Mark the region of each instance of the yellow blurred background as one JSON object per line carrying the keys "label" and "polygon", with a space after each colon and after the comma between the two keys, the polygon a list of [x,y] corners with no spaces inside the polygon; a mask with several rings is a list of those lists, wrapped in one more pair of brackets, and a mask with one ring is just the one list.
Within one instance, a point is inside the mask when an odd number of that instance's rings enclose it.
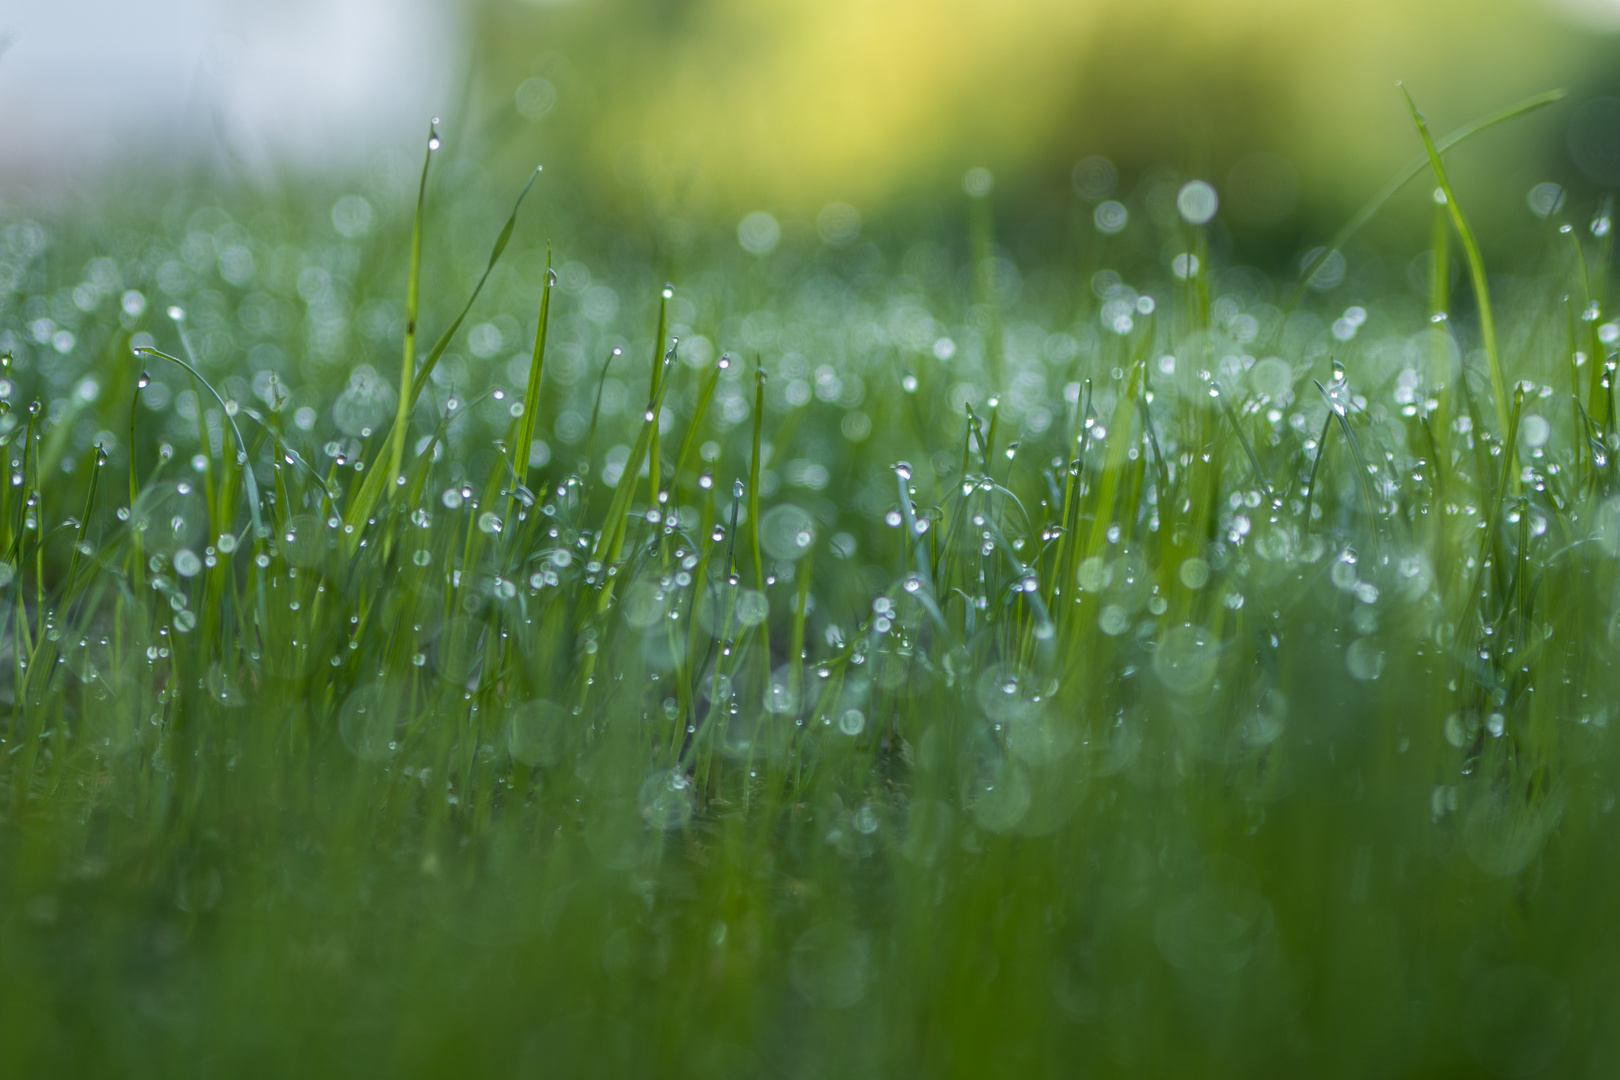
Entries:
{"label": "yellow blurred background", "polygon": [[1001,192],[1057,194],[1083,155],[1106,154],[1126,176],[1163,164],[1222,183],[1259,151],[1264,183],[1297,190],[1302,214],[1337,213],[1360,202],[1420,149],[1395,83],[1403,79],[1440,133],[1537,91],[1562,86],[1573,91],[1569,103],[1486,137],[1485,158],[1531,182],[1569,170],[1562,129],[1579,101],[1614,90],[1619,0],[1360,0],[771,0],[480,0],[471,8],[472,80],[490,132],[512,152],[556,165],[594,195],[686,216],[731,215],[754,209],[809,216],[834,199],[876,214],[952,191],[968,166],[988,166]]}

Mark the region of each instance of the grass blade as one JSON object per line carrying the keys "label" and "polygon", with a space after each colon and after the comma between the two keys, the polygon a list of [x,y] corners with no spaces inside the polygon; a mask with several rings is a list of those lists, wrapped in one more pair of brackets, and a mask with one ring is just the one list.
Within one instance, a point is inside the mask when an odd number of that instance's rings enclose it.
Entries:
{"label": "grass blade", "polygon": [[524,399],[524,413],[519,425],[513,449],[513,469],[517,486],[526,487],[528,480],[530,447],[533,441],[540,404],[551,299],[555,281],[550,250],[548,245],[546,264],[546,273],[534,345]]}
{"label": "grass blade", "polygon": [[415,350],[420,290],[420,277],[426,189],[433,154],[442,143],[436,129],[437,118],[431,123],[419,183],[418,197],[414,215],[410,249],[402,365],[396,415],[390,441],[386,444],[389,461],[387,483],[398,473],[403,459],[405,433],[412,401],[408,392],[415,370]]}
{"label": "grass blade", "polygon": [[1488,282],[1480,248],[1456,198],[1440,157],[1440,152],[1429,133],[1426,122],[1409,93],[1401,86],[1402,91],[1424,144],[1430,162],[1463,247],[1478,305],[1482,342],[1488,364],[1498,422],[1504,438],[1509,437],[1506,395],[1494,316],[1489,293]]}
{"label": "grass blade", "polygon": [[373,468],[349,504],[344,520],[353,530],[345,532],[350,551],[356,547],[372,510],[383,493],[393,491],[403,455],[410,413],[423,391],[432,372],[482,291],[510,240],[515,228],[518,211],[539,175],[538,168],[521,191],[493,247],[484,270],[463,308],[423,360],[409,384],[402,384],[399,408],[386,442],[390,465],[388,469]]}
{"label": "grass blade", "polygon": [[[1301,274],[1301,278],[1283,309],[1285,313],[1294,309],[1308,287],[1310,280],[1333,253],[1339,251],[1397,192],[1418,175],[1432,162],[1426,154],[1411,163],[1354,215],[1329,242]],[[1567,94],[1563,89],[1556,89],[1533,96],[1463,127],[1445,137],[1436,144],[1437,152],[1442,154],[1480,133],[1559,101]]]}

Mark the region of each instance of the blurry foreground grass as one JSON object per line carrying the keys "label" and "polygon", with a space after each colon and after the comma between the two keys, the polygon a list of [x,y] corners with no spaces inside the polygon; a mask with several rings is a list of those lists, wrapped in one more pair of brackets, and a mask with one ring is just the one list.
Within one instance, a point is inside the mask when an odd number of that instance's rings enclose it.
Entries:
{"label": "blurry foreground grass", "polygon": [[[1071,257],[1021,265],[993,242],[986,201],[971,203],[972,243],[871,243],[851,222],[802,235],[687,238],[673,288],[645,240],[593,234],[535,194],[510,244],[476,177],[428,199],[417,339],[408,175],[363,194],[145,193],[0,226],[1,425],[10,479],[0,486],[6,713],[0,807],[0,1070],[16,1075],[1111,1076],[1611,1076],[1620,1054],[1614,635],[1620,549],[1609,212],[1536,191],[1540,254],[1492,279],[1493,324],[1469,288],[1448,205],[1410,251],[1329,256],[1302,295],[1209,249],[1216,192],[1189,181],[1170,204],[1103,203]],[[457,329],[497,233],[503,259]],[[533,248],[531,214],[568,243]]]}

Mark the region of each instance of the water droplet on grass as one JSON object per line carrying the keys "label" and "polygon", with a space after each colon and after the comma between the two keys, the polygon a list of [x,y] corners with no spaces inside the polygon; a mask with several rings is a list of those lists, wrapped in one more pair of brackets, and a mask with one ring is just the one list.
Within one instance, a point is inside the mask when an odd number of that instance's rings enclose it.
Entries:
{"label": "water droplet on grass", "polygon": [[1213,219],[1218,208],[1219,200],[1215,189],[1205,181],[1193,180],[1182,186],[1177,195],[1176,204],[1178,211],[1185,221],[1194,225],[1204,225]]}
{"label": "water droplet on grass", "polygon": [[1360,681],[1368,682],[1377,680],[1381,675],[1385,662],[1385,655],[1375,640],[1369,637],[1364,637],[1355,641],[1347,648],[1345,656],[1346,667],[1352,677]]}
{"label": "water droplet on grass", "polygon": [[1551,424],[1543,417],[1536,414],[1528,414],[1521,420],[1519,436],[1521,443],[1526,447],[1533,450],[1538,449],[1546,445],[1551,435]]}
{"label": "water droplet on grass", "polygon": [[1093,212],[1093,222],[1098,231],[1106,235],[1115,235],[1126,227],[1129,217],[1128,209],[1121,203],[1114,200],[1106,200],[1098,205]]}
{"label": "water droplet on grass", "polygon": [[1193,625],[1184,625],[1167,630],[1153,654],[1153,666],[1161,681],[1171,692],[1187,695],[1194,695],[1206,689],[1214,677],[1218,656],[1217,646],[1206,629]]}
{"label": "water droplet on grass", "polygon": [[1105,606],[1099,614],[1098,625],[1102,632],[1110,636],[1117,636],[1125,632],[1129,625],[1129,614],[1124,608],[1116,604],[1110,604]]}
{"label": "water droplet on grass", "polygon": [[764,621],[769,611],[769,605],[765,594],[754,590],[743,590],[737,597],[735,613],[737,621],[743,626],[754,626]]}
{"label": "water droplet on grass", "polygon": [[1029,812],[1033,799],[1029,773],[1025,767],[993,749],[971,754],[962,784],[962,805],[980,827],[990,832],[1001,833],[1014,829]]}
{"label": "water droplet on grass", "polygon": [[[408,693],[387,680],[364,684],[349,695],[339,712],[338,727],[341,740],[354,755],[364,761],[376,762],[386,760],[396,751],[398,732],[408,713]],[[337,656],[334,661],[341,662]]]}
{"label": "water droplet on grass", "polygon": [[1202,589],[1208,583],[1210,576],[1210,569],[1208,563],[1201,558],[1194,556],[1183,561],[1178,571],[1178,577],[1181,583],[1189,589],[1196,590]]}
{"label": "water droplet on grass", "polygon": [[661,830],[681,829],[691,818],[695,808],[695,795],[692,785],[682,771],[668,770],[653,774],[644,781],[640,792],[639,805],[642,818],[650,828]]}
{"label": "water droplet on grass", "polygon": [[781,504],[766,512],[760,521],[760,542],[766,554],[777,560],[794,561],[808,554],[815,538],[817,526],[814,519],[807,511],[793,504]]}

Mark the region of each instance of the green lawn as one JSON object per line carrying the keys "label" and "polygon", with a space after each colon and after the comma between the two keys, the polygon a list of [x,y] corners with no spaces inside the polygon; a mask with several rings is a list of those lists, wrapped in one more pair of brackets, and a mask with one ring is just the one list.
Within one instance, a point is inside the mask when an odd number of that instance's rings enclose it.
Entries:
{"label": "green lawn", "polygon": [[429,172],[386,170],[346,188],[151,181],[33,211],[14,201],[0,210],[0,423],[11,482],[0,485],[5,770],[0,771],[0,1072],[20,1076],[1324,1077],[1611,1076],[1620,1064],[1615,636],[1620,513],[1608,206],[1540,188],[1530,199],[1531,256],[1488,266],[1452,196],[1406,250],[1324,249],[1313,277],[1240,267],[1213,188],[1164,173],[1075,206],[1072,229],[1041,258],[998,244],[989,176],[968,175],[966,208],[927,235],[888,235],[840,210],[820,226],[749,217],[739,228],[600,229],[539,182],[508,222],[519,178],[491,179],[444,149]]}

